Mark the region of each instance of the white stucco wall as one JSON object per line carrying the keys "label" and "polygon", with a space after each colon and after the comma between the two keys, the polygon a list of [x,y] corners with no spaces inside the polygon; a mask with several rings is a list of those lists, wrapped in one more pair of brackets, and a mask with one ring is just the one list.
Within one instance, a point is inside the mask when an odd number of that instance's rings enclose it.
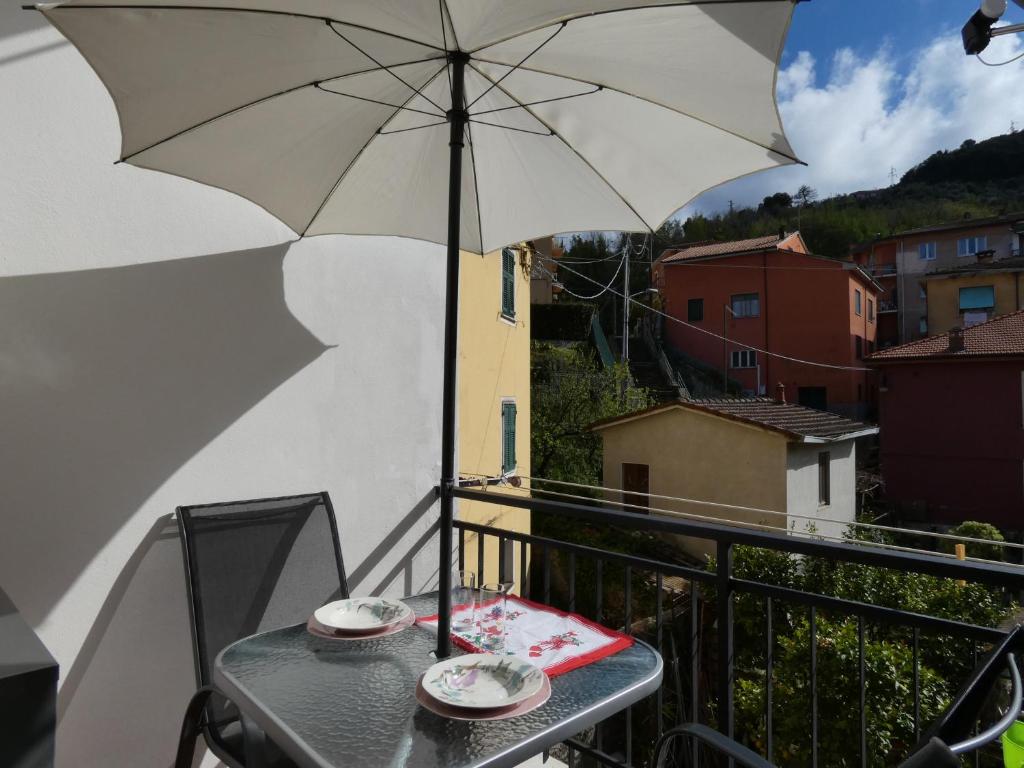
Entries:
{"label": "white stucco wall", "polygon": [[[787,452],[787,512],[791,515],[798,515],[815,518],[813,524],[817,534],[824,536],[842,536],[848,523],[855,521],[856,511],[855,491],[856,485],[856,441],[849,440],[830,444],[812,444],[790,443]],[[831,460],[831,503],[827,506],[819,506],[818,468],[818,454],[828,450]],[[790,528],[799,532],[806,531],[810,521],[790,517]]]}
{"label": "white stucco wall", "polygon": [[105,90],[79,55],[36,15],[5,2],[0,9],[0,503],[0,583],[33,624],[61,665],[58,766],[166,766],[171,763],[182,712],[194,684],[180,550],[170,514],[178,504],[328,490],[334,499],[353,591],[407,593],[431,586],[436,576],[433,487],[439,475],[443,253],[440,247],[393,239],[327,237],[288,244],[293,235],[267,213],[233,195],[114,162],[119,144],[118,120]]}

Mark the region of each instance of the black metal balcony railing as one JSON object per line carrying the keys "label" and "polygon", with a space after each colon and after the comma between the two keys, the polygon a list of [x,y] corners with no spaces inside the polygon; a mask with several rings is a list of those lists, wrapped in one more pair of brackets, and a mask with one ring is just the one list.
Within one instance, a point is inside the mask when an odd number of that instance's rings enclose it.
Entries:
{"label": "black metal balcony railing", "polygon": [[870,273],[875,277],[894,275],[897,273],[897,268],[896,264],[882,264],[870,267]]}
{"label": "black metal balcony railing", "polygon": [[879,312],[894,312],[898,310],[898,303],[893,300],[889,300],[879,299]]}
{"label": "black metal balcony railing", "polygon": [[[791,696],[781,704],[775,699],[776,624],[781,616],[805,610],[809,629],[807,664],[810,699],[806,715],[809,765],[818,767],[821,728],[817,633],[821,622],[839,617],[856,618],[857,701],[850,701],[846,717],[855,718],[860,743],[848,745],[859,766],[880,765],[885,757],[869,753],[865,639],[874,627],[905,628],[912,651],[912,672],[905,684],[910,695],[906,702],[915,741],[929,724],[922,716],[922,645],[964,648],[964,670],[972,668],[984,646],[1006,637],[1003,630],[740,578],[733,571],[733,555],[736,545],[987,585],[1014,594],[1024,589],[1024,567],[973,561],[854,542],[837,542],[758,529],[629,512],[614,504],[593,506],[461,488],[454,491],[458,498],[551,514],[589,526],[687,536],[714,542],[714,568],[705,569],[463,521],[456,521],[459,565],[465,567],[467,546],[476,549],[476,565],[483,579],[487,537],[498,539],[498,571],[505,579],[518,559],[523,596],[553,604],[553,557],[560,563],[561,607],[586,615],[599,623],[634,634],[640,612],[654,619],[643,632],[665,657],[665,679],[657,694],[597,728],[592,739],[567,741],[570,766],[584,764],[623,768],[649,765],[653,741],[667,729],[683,722],[703,722],[732,737],[735,731],[735,658],[743,649],[736,646],[736,600],[762,602],[763,647],[756,649],[763,667],[763,743],[749,745],[771,760],[778,758],[773,721],[793,705]],[[605,596],[610,577],[621,573],[621,603],[610,608]],[[716,765],[693,744],[677,765]],[[653,605],[642,606],[637,599],[638,588],[654,583]],[[682,598],[664,602],[669,581],[681,589]],[[585,589],[579,590],[578,573],[586,575]]]}

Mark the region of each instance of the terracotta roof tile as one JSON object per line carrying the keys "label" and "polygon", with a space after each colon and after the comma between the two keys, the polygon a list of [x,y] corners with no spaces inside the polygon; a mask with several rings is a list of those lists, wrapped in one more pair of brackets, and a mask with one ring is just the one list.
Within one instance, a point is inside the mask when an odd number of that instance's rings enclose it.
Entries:
{"label": "terracotta roof tile", "polygon": [[875,426],[842,417],[833,413],[813,409],[790,403],[783,403],[767,398],[717,398],[673,401],[642,411],[596,422],[590,428],[599,428],[678,407],[707,412],[715,415],[765,428],[799,438],[815,438],[825,440],[836,440],[856,433],[877,431]]}
{"label": "terracotta roof tile", "polygon": [[949,351],[950,333],[944,333],[882,350],[867,357],[866,361],[882,363],[895,360],[933,359],[940,358],[956,359],[988,357],[1024,356],[1024,309],[1013,313],[996,317],[989,321],[963,330],[963,349],[959,351]]}
{"label": "terracotta roof tile", "polygon": [[775,247],[782,239],[777,234],[743,240],[723,242],[703,243],[666,252],[660,259],[663,263],[669,263],[710,256],[715,256],[761,250]]}

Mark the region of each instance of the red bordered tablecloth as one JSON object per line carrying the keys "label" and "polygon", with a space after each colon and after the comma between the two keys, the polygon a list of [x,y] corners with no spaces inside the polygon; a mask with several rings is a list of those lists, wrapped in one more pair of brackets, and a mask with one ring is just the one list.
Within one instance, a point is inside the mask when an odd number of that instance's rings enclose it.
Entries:
{"label": "red bordered tablecloth", "polygon": [[[579,668],[631,646],[634,642],[633,638],[619,632],[605,628],[585,618],[516,596],[508,596],[506,608],[506,653],[540,667],[551,677]],[[452,632],[452,641],[461,648],[470,652],[483,652],[480,633]],[[418,618],[417,623],[436,629],[437,614]],[[456,607],[453,611],[453,624],[471,609]],[[484,605],[483,611],[494,610]]]}

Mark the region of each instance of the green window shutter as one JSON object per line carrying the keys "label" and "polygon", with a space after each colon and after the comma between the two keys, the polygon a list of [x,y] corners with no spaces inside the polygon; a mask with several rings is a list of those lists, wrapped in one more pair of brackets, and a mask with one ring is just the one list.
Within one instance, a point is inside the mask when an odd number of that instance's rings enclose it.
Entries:
{"label": "green window shutter", "polygon": [[512,402],[503,402],[502,407],[502,473],[511,472],[516,468],[515,442],[516,434],[516,405]]}
{"label": "green window shutter", "polygon": [[515,263],[514,250],[505,247],[502,252],[502,315],[509,318],[515,318],[514,293],[514,278]]}

